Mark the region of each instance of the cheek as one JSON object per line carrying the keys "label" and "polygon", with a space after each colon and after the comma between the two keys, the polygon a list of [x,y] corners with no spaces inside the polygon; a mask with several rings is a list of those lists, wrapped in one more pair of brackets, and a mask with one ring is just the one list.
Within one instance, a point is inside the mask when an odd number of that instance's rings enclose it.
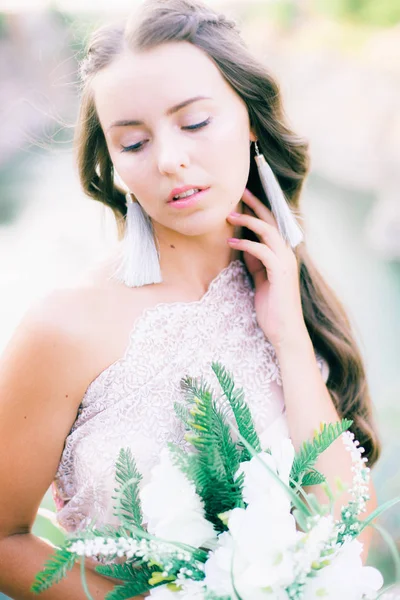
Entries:
{"label": "cheek", "polygon": [[234,198],[239,194],[241,196],[247,184],[250,168],[250,153],[247,142],[239,139],[236,135],[234,142],[226,145],[224,150],[215,160],[215,169],[218,174],[218,178],[227,190],[229,190],[229,194]]}
{"label": "cheek", "polygon": [[247,116],[235,110],[230,112],[219,119],[217,121],[215,128],[215,141],[219,144],[225,145],[228,149],[245,147],[250,145],[249,140],[250,134],[247,121]]}
{"label": "cheek", "polygon": [[149,181],[151,181],[151,175],[147,170],[147,163],[136,156],[128,153],[122,153],[114,158],[114,164],[117,171],[127,187],[137,196],[144,199],[149,195]]}
{"label": "cheek", "polygon": [[216,127],[209,159],[218,169],[219,174],[226,173],[233,182],[244,181],[244,186],[246,183],[250,165],[249,161],[250,157],[250,134],[245,122],[234,113],[231,118],[221,120]]}

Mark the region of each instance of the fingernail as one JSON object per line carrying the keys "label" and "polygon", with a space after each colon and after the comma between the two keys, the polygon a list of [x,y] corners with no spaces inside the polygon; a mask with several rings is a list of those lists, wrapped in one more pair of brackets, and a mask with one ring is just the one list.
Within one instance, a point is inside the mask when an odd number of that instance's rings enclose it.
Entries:
{"label": "fingernail", "polygon": [[238,243],[240,240],[237,238],[229,238],[228,241],[230,243]]}
{"label": "fingernail", "polygon": [[229,216],[236,217],[242,216],[239,214],[241,213],[236,212],[231,212]]}

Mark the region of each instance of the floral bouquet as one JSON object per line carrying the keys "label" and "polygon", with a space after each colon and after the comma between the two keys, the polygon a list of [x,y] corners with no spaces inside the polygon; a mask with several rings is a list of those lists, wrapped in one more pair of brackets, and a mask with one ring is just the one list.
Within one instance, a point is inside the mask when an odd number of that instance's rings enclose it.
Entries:
{"label": "floral bouquet", "polygon": [[[193,450],[188,452],[170,443],[162,452],[160,463],[154,467],[148,484],[140,487],[141,478],[129,449],[121,449],[116,467],[117,480],[115,513],[121,524],[119,528],[91,526],[84,531],[70,535],[37,576],[31,590],[39,594],[64,577],[77,561],[81,561],[82,584],[87,597],[91,598],[85,579],[84,558],[90,556],[98,559],[97,572],[117,580],[115,588],[106,596],[107,600],[121,600],[148,593],[157,600],[289,600],[358,600],[377,597],[383,585],[382,575],[376,568],[363,566],[360,554],[363,546],[356,538],[378,515],[399,500],[395,498],[361,521],[368,497],[369,469],[362,455],[364,450],[348,430],[353,421],[344,419],[340,422],[322,426],[311,441],[305,441],[297,455],[289,438],[262,449],[242,389],[236,389],[231,375],[217,362],[211,366],[222,389],[222,403],[218,404],[208,384],[187,377],[182,380],[182,387],[186,394],[186,404],[175,404],[175,410],[187,429],[186,438]],[[334,496],[321,473],[314,468],[318,457],[340,436],[351,454],[354,474],[349,503],[342,507],[340,520],[332,517]],[[330,503],[325,506],[303,488],[312,485],[323,485]]]}

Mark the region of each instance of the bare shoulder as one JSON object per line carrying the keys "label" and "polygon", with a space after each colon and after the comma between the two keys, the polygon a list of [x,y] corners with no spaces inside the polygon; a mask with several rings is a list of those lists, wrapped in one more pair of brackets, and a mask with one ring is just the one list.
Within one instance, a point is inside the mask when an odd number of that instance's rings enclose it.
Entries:
{"label": "bare shoulder", "polygon": [[71,377],[77,378],[80,389],[85,391],[90,383],[105,369],[123,355],[129,340],[129,334],[133,323],[147,305],[153,303],[151,291],[140,289],[128,288],[111,277],[113,262],[105,261],[84,273],[81,278],[68,287],[56,289],[41,298],[32,305],[25,318],[25,327],[32,327],[46,335],[54,348],[65,359],[71,358],[71,364],[76,362],[70,354],[80,356],[79,364]]}
{"label": "bare shoulder", "polygon": [[[68,361],[71,365],[75,363],[74,357],[78,356],[83,357],[87,356],[84,361],[80,360],[77,364],[81,364],[83,370],[86,366],[90,370],[90,355],[87,351],[92,335],[99,325],[97,319],[100,312],[100,307],[105,298],[106,291],[101,289],[100,280],[96,281],[94,274],[88,273],[87,282],[79,282],[68,287],[54,289],[33,301],[20,319],[11,337],[2,354],[2,362],[9,360],[22,354],[31,363],[35,357],[41,357],[42,362],[59,357],[59,361]],[[84,371],[76,373],[70,372],[71,381],[75,376],[85,378]],[[87,376],[90,377],[90,371]]]}
{"label": "bare shoulder", "polygon": [[[31,306],[26,316],[29,320],[42,322],[51,330],[57,330],[70,338],[74,338],[84,344],[85,340],[90,341],[90,336],[101,328],[101,322],[105,312],[116,313],[118,306],[124,301],[125,287],[111,277],[112,272],[111,263],[105,260],[88,269],[75,281],[67,286],[54,289],[34,302]],[[130,290],[131,305],[135,305],[135,290]]]}
{"label": "bare shoulder", "polygon": [[34,301],[23,316],[19,325],[20,331],[36,330],[41,336],[51,337],[57,336],[66,342],[75,343],[83,343],[85,336],[85,328],[90,321],[89,317],[96,304],[96,299],[99,299],[95,286],[88,283],[82,284],[78,282],[68,287],[54,289]]}
{"label": "bare shoulder", "polygon": [[70,369],[70,377],[76,388],[83,395],[90,383],[104,370],[123,356],[129,342],[133,325],[144,309],[166,298],[160,296],[162,286],[145,286],[141,288],[129,288],[112,277],[115,266],[115,259],[104,260],[88,270],[72,284],[67,287],[55,289],[33,303],[20,323],[19,332],[42,346],[41,353],[51,349],[54,359],[66,361],[75,367]]}
{"label": "bare shoulder", "polygon": [[[87,365],[84,333],[80,322],[84,322],[85,303],[89,304],[87,294],[77,289],[54,290],[33,302],[22,317],[2,354],[2,372],[11,374],[25,373],[27,381],[36,387],[46,381],[50,386],[50,379],[53,399],[58,398],[57,380],[60,384],[60,396],[65,390],[65,397],[73,398],[74,404],[79,404],[80,396],[85,384]],[[69,382],[66,389],[61,382]]]}

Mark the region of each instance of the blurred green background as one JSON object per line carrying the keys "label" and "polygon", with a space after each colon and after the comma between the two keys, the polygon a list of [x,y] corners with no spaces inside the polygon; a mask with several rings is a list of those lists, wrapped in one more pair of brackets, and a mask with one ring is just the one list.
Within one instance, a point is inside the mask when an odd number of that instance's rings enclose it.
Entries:
{"label": "blurred green background", "polygon": [[[279,80],[288,119],[294,129],[310,141],[312,168],[304,190],[303,203],[309,248],[319,267],[346,306],[364,357],[384,451],[372,474],[380,504],[400,493],[398,465],[400,413],[400,110],[400,0],[295,0],[209,2],[238,20],[246,42]],[[25,310],[35,298],[58,286],[63,286],[108,253],[117,236],[112,216],[103,207],[83,196],[78,184],[71,144],[78,103],[77,64],[90,31],[105,20],[124,15],[134,3],[123,0],[107,2],[26,2],[14,0],[0,3],[0,108],[2,116],[2,133],[0,141],[0,240],[2,309],[0,319],[0,350],[4,347]],[[387,584],[395,582],[395,569],[386,545],[376,533],[368,562],[381,568]],[[58,544],[63,534],[43,516],[38,516],[33,532]],[[379,520],[400,546],[400,512],[394,508]],[[55,510],[50,491],[43,500],[42,507]]]}

